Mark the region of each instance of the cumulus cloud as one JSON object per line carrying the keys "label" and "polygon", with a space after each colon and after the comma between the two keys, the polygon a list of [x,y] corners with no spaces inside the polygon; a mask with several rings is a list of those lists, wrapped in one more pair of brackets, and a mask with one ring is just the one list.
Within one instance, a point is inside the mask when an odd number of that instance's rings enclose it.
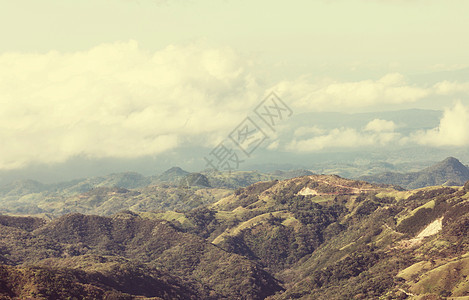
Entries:
{"label": "cumulus cloud", "polygon": [[277,140],[271,143],[267,146],[267,149],[272,150],[277,150],[279,147],[279,141]]}
{"label": "cumulus cloud", "polygon": [[172,149],[194,137],[206,145],[212,141],[211,136],[228,133],[259,99],[259,89],[255,80],[249,71],[248,61],[229,48],[213,47],[202,42],[183,46],[169,46],[160,51],[150,52],[141,49],[135,41],[122,43],[104,44],[84,52],[64,53],[52,52],[44,54],[5,53],[0,55],[0,138],[2,142],[0,149],[0,169],[17,168],[35,162],[51,163],[62,162],[74,156],[127,158],[158,154]]}
{"label": "cumulus cloud", "polygon": [[322,134],[326,132],[325,130],[317,126],[313,126],[309,127],[301,126],[303,127],[298,127],[294,132],[294,136],[297,137],[306,135],[310,135],[312,134],[317,135]]}
{"label": "cumulus cloud", "polygon": [[399,139],[399,133],[394,132],[395,124],[391,121],[376,119],[371,121],[361,130],[353,128],[335,128],[324,134],[321,133],[312,137],[304,139],[294,139],[287,147],[288,150],[304,152],[316,151],[333,148],[356,148],[372,146],[384,146]]}
{"label": "cumulus cloud", "polygon": [[450,95],[460,93],[469,93],[469,83],[465,82],[461,82],[441,81],[443,82],[436,83],[434,86],[434,90],[437,95],[445,95],[443,96]]}
{"label": "cumulus cloud", "polygon": [[[260,101],[264,92],[275,91],[295,112],[324,111],[348,111],[352,108],[379,107],[384,104],[412,103],[433,95],[447,95],[469,93],[468,83],[442,82],[430,87],[421,87],[409,84],[400,73],[387,74],[380,79],[344,82],[329,79],[317,80],[306,77],[267,85],[266,80],[256,78],[255,63],[228,47],[216,47],[202,41],[186,45],[171,45],[161,50],[152,52],[143,49],[134,41],[118,43],[103,44],[86,51],[63,53],[53,51],[45,54],[11,53],[0,54],[0,138],[2,142],[0,149],[0,169],[15,169],[34,163],[59,163],[76,156],[99,158],[107,157],[130,158],[159,154],[184,145],[214,146],[238,125]],[[333,147],[355,147],[387,144],[398,139],[396,124],[390,121],[375,119],[361,129],[340,128],[329,131],[316,127],[300,127],[293,132],[294,140],[288,147],[302,151],[318,150]],[[413,136],[420,144],[439,145],[467,143],[465,114],[454,110],[447,111],[438,128]],[[274,150],[282,147],[273,136],[268,148]]]}
{"label": "cumulus cloud", "polygon": [[292,81],[284,81],[277,84],[275,88],[286,98],[291,99],[295,99],[295,105],[301,108],[306,109],[319,111],[366,107],[383,104],[397,104],[415,102],[424,98],[432,94],[432,89],[428,89],[408,84],[403,76],[397,73],[390,73],[377,80],[366,80],[354,82],[340,82],[332,80],[314,81],[308,78],[302,78]]}
{"label": "cumulus cloud", "polygon": [[429,130],[417,131],[405,136],[396,131],[397,125],[392,121],[379,119],[375,119],[367,123],[366,126],[360,129],[352,128],[336,128],[328,131],[322,130],[312,127],[309,131],[305,128],[298,129],[293,140],[287,145],[286,149],[295,152],[310,152],[336,148],[349,149],[364,147],[379,147],[391,145],[407,145],[416,143],[425,146],[439,147],[444,146],[453,146],[460,147],[469,145],[469,106],[465,106],[460,102],[456,102],[454,106],[446,109],[437,127]]}
{"label": "cumulus cloud", "polygon": [[423,145],[436,146],[464,146],[469,145],[469,107],[465,106],[460,102],[457,102],[453,107],[445,109],[442,119],[440,121],[439,126],[430,130],[417,132],[408,139]]}
{"label": "cumulus cloud", "polygon": [[367,124],[364,129],[366,131],[382,132],[385,131],[394,131],[396,127],[396,125],[393,121],[389,121],[380,119],[374,119]]}

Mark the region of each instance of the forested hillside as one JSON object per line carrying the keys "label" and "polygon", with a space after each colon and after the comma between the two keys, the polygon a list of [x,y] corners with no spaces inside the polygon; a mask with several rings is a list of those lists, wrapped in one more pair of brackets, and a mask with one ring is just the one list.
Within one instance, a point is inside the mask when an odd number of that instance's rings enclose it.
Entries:
{"label": "forested hillside", "polygon": [[468,275],[469,183],[460,188],[439,186],[407,191],[396,190],[392,186],[374,185],[363,181],[349,180],[336,176],[311,175],[280,181],[276,180],[261,182],[239,189],[215,202],[179,212],[126,210],[106,216],[73,213],[49,220],[43,218],[0,216],[0,293],[5,299],[34,297],[38,299],[65,298],[96,299],[146,299],[154,297],[169,299],[376,299],[405,299],[414,295],[437,297],[469,296]]}

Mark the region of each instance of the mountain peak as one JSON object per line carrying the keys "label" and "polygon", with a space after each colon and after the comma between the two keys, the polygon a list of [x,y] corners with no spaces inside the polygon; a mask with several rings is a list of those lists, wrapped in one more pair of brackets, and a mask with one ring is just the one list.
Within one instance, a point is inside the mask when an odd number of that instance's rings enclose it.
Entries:
{"label": "mountain peak", "polygon": [[448,157],[441,162],[441,163],[446,164],[458,165],[462,165],[462,163],[456,158],[452,157]]}
{"label": "mountain peak", "polygon": [[442,161],[424,170],[424,171],[431,172],[456,172],[462,174],[460,175],[467,176],[469,179],[469,169],[464,165],[457,159],[453,157],[448,157]]}
{"label": "mountain peak", "polygon": [[180,185],[185,186],[191,186],[206,187],[210,187],[210,184],[208,178],[204,175],[200,173],[191,173],[182,178]]}
{"label": "mountain peak", "polygon": [[447,157],[447,158],[418,172],[404,173],[405,174],[399,173],[389,172],[368,176],[361,177],[361,179],[372,182],[392,184],[402,186],[409,189],[421,188],[422,187],[440,185],[457,185],[462,186],[465,182],[469,180],[469,169],[457,159],[453,157]]}
{"label": "mountain peak", "polygon": [[175,166],[176,167],[171,167],[171,168],[163,172],[162,175],[167,174],[186,174],[190,173],[186,171],[179,167]]}
{"label": "mountain peak", "polygon": [[191,174],[179,167],[171,167],[171,168],[165,171],[160,175],[157,177],[160,181],[177,182],[183,177],[189,174]]}

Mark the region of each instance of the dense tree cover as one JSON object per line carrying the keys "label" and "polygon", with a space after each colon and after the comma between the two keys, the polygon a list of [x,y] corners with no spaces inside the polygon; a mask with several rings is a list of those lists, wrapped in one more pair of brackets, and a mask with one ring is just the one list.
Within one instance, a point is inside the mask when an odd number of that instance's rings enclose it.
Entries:
{"label": "dense tree cover", "polygon": [[0,215],[0,225],[22,229],[29,232],[34,230],[45,224],[46,222],[45,220],[40,218],[26,217],[20,217],[10,216]]}
{"label": "dense tree cover", "polygon": [[[62,260],[68,257],[75,258],[78,262],[90,255],[122,258],[130,261],[127,265],[120,264],[111,272],[108,285],[120,291],[132,294],[139,291],[130,289],[145,282],[147,271],[139,273],[142,267],[135,269],[137,264],[153,272],[169,272],[184,283],[181,284],[186,288],[197,286],[194,282],[199,282],[200,287],[194,288],[199,299],[209,290],[213,290],[214,297],[218,298],[224,295],[237,295],[237,297],[257,299],[281,289],[275,279],[260,267],[241,256],[227,252],[190,233],[185,233],[166,221],[144,219],[134,214],[120,214],[113,217],[89,216],[78,214],[73,214],[62,217],[44,225],[32,232],[5,226],[0,231],[1,252],[0,256],[5,263],[16,265],[23,263],[36,264],[52,259]],[[83,261],[79,266],[87,266],[84,270],[95,268],[96,262]],[[122,283],[127,280],[128,286],[114,286],[114,281]],[[119,274],[123,275],[120,277],[111,277]]]}
{"label": "dense tree cover", "polygon": [[200,207],[185,213],[185,214],[188,219],[195,226],[188,229],[188,231],[196,234],[204,238],[208,238],[212,232],[216,230],[220,225],[218,221],[215,217],[215,211],[204,207]]}
{"label": "dense tree cover", "polygon": [[190,284],[179,279],[160,272],[129,263],[114,265],[111,269],[89,272],[67,268],[52,268],[48,266],[34,267],[22,267],[0,266],[0,296],[24,299],[98,299],[120,300],[134,299],[134,295],[139,295],[147,297],[156,297],[166,299],[199,299],[201,293],[194,289]]}

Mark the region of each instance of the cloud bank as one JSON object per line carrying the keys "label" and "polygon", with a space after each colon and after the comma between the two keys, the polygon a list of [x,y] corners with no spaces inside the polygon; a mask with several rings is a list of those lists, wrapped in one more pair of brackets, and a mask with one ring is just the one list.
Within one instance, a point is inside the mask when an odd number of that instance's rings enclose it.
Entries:
{"label": "cloud bank", "polygon": [[346,148],[350,149],[366,147],[374,147],[404,145],[416,145],[438,147],[456,147],[469,146],[469,106],[465,106],[460,102],[456,102],[452,107],[446,108],[438,126],[428,130],[422,130],[413,132],[405,136],[395,130],[399,127],[392,121],[379,119],[375,119],[369,122],[362,128],[337,128],[327,131],[316,126],[309,128],[301,127],[295,131],[294,138],[285,148],[295,152],[311,152],[329,149]]}
{"label": "cloud bank", "polygon": [[453,107],[445,109],[443,117],[440,121],[439,126],[430,130],[417,132],[410,137],[410,140],[413,140],[422,145],[431,146],[465,146],[469,145],[469,107],[465,106],[460,102],[457,102]]}
{"label": "cloud bank", "polygon": [[[397,108],[404,103],[416,103],[432,96],[469,95],[469,83],[444,81],[431,86],[423,87],[408,83],[403,75],[396,73],[388,74],[378,79],[344,82],[328,79],[317,80],[305,77],[273,83],[258,77],[258,63],[228,47],[212,46],[205,42],[197,42],[186,45],[171,45],[159,51],[151,52],[141,48],[135,41],[99,45],[86,51],[65,53],[51,52],[43,54],[21,53],[0,53],[0,138],[2,142],[0,149],[0,169],[16,169],[35,163],[60,163],[74,157],[107,158],[133,158],[158,155],[185,146],[214,146],[238,125],[269,91],[275,91],[296,112],[340,111],[345,113],[351,109],[374,108],[379,109],[383,105],[393,105]],[[468,108],[459,103],[455,107],[447,109],[438,127],[403,137],[398,133],[396,124],[388,120],[373,119],[363,128],[337,128],[330,131],[315,127],[288,128],[287,124],[281,125],[295,137],[285,146],[272,139],[268,145],[269,150],[316,151],[331,148],[350,148],[412,143],[429,146],[469,145],[468,129],[469,125]]]}
{"label": "cloud bank", "polygon": [[336,128],[329,131],[324,134],[324,131],[319,131],[314,126],[312,132],[318,133],[320,134],[306,139],[294,139],[287,147],[288,150],[303,152],[309,152],[327,149],[346,148],[357,148],[373,146],[384,146],[399,139],[399,134],[394,131],[395,126],[394,122],[384,120],[376,119],[371,121],[361,130],[353,128]]}
{"label": "cloud bank", "polygon": [[0,169],[18,168],[34,162],[49,163],[63,162],[73,156],[126,158],[160,154],[194,138],[205,144],[210,143],[209,135],[229,132],[251,107],[259,100],[257,83],[249,71],[248,60],[228,48],[215,48],[203,43],[197,43],[185,46],[170,46],[160,51],[150,53],[140,48],[134,40],[126,43],[104,44],[84,52],[35,54],[6,53],[0,56],[0,138],[2,142],[0,149]]}
{"label": "cloud bank", "polygon": [[295,105],[303,109],[321,111],[335,110],[339,109],[368,107],[380,104],[399,104],[413,102],[420,100],[432,94],[432,90],[407,84],[402,75],[397,73],[391,73],[377,80],[366,80],[354,82],[340,82],[332,80],[324,80],[319,82],[313,81],[308,78],[301,78],[298,80],[280,82],[275,88],[286,98],[291,99],[295,99]]}

